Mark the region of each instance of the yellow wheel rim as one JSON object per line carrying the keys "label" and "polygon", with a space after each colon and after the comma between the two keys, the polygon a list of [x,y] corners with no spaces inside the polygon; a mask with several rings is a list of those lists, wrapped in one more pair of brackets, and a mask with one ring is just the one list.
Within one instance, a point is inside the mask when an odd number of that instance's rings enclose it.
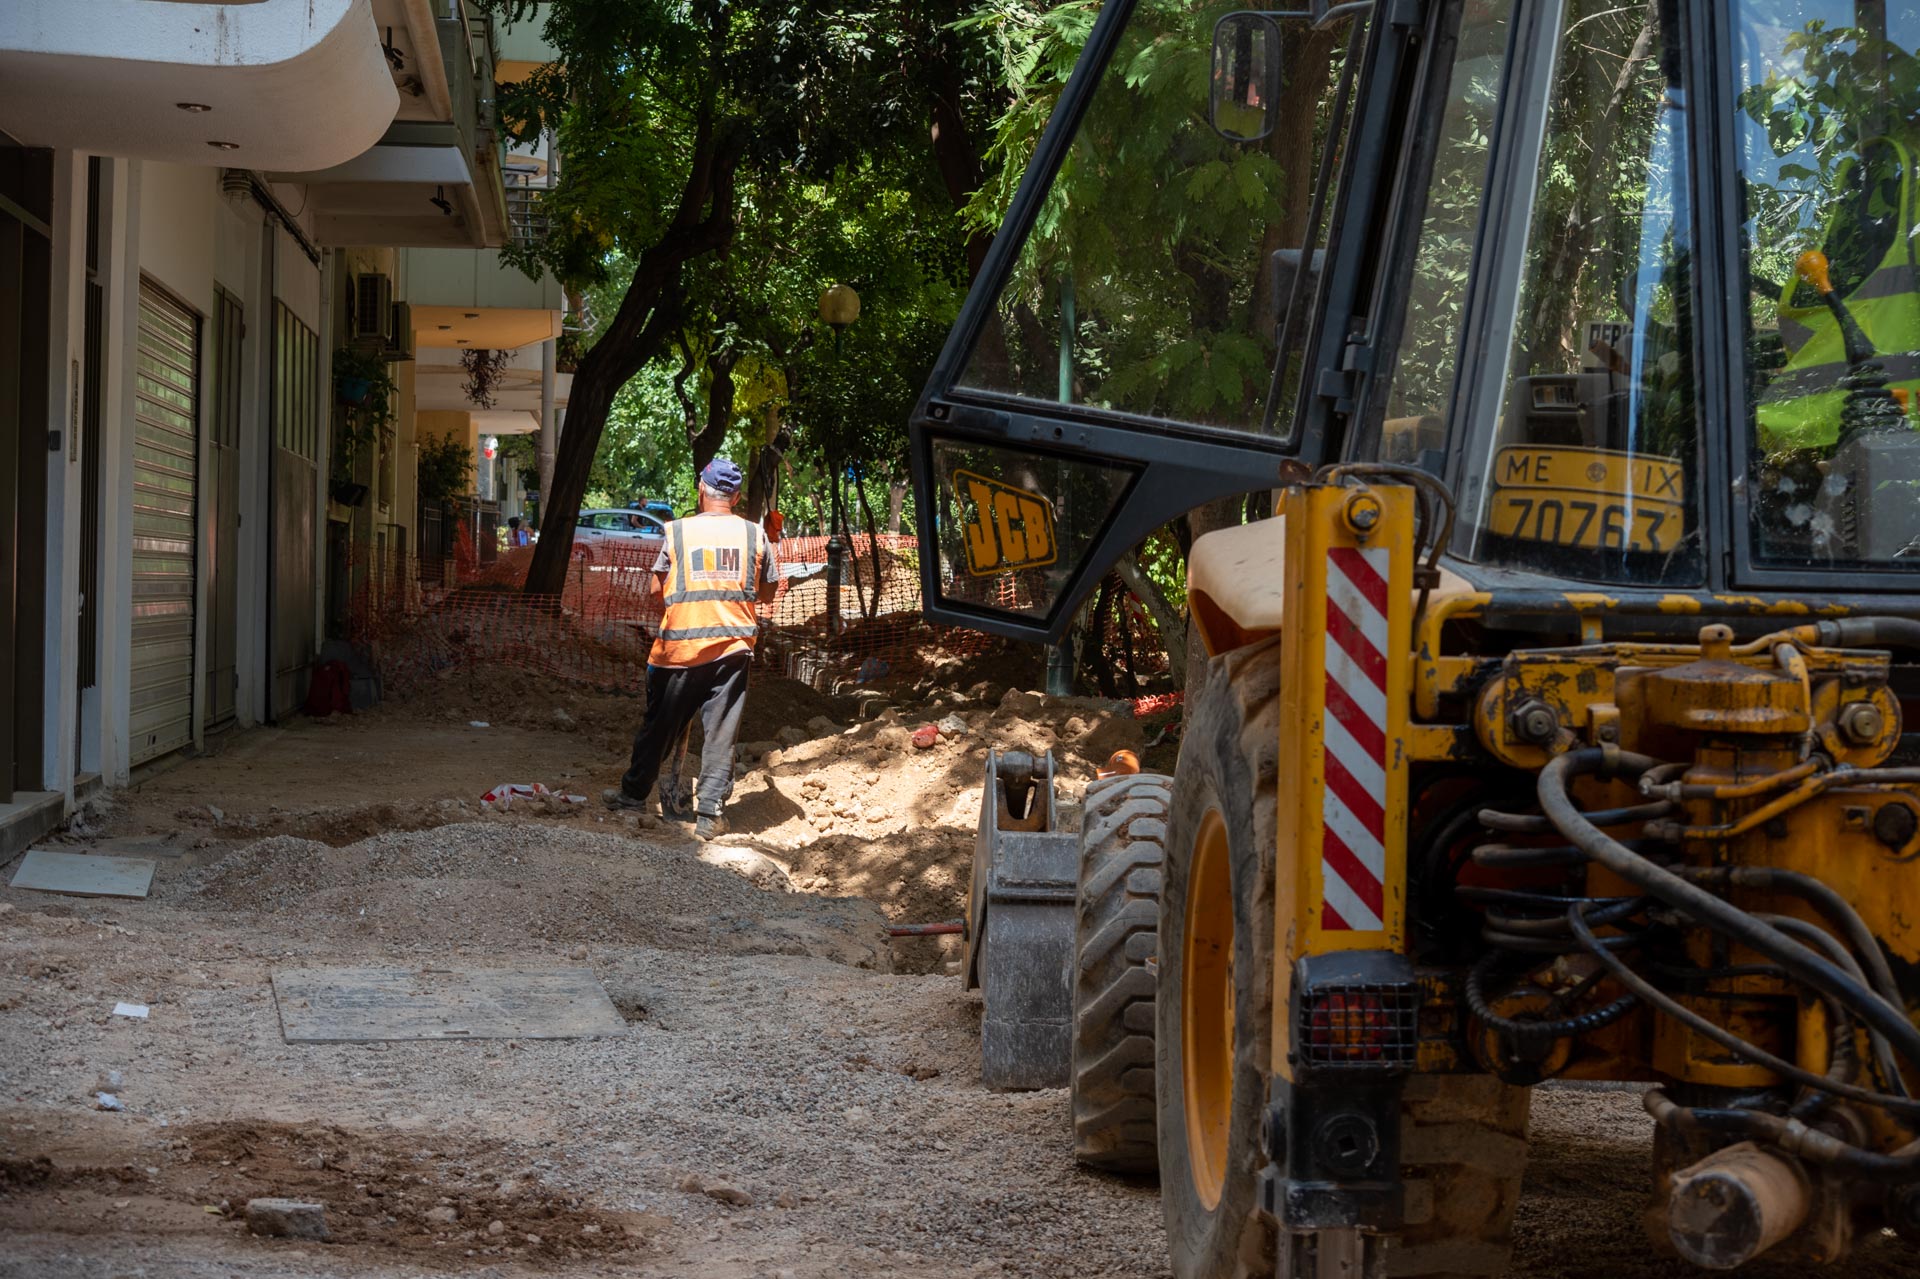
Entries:
{"label": "yellow wheel rim", "polygon": [[1193,848],[1183,941],[1182,1028],[1182,1073],[1189,1160],[1197,1193],[1208,1211],[1218,1206],[1225,1177],[1226,1151],[1231,1110],[1234,1045],[1233,911],[1227,831],[1221,813],[1215,808],[1204,816]]}

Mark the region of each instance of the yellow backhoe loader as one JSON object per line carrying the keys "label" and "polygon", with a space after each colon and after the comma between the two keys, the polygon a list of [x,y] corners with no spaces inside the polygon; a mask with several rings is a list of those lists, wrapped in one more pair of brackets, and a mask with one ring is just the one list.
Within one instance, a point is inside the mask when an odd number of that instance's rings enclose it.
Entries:
{"label": "yellow backhoe loader", "polygon": [[1920,742],[1903,727],[1920,698],[1920,448],[1909,396],[1920,374],[1920,294],[1909,155],[1920,155],[1920,14],[1879,0],[1310,0],[1278,13],[1182,0],[1107,0],[910,425],[926,600],[935,619],[1057,642],[1106,572],[1169,519],[1233,498],[1235,518],[1191,543],[1184,600],[1207,656],[1189,684],[1177,772],[1092,785],[1078,836],[1057,829],[1046,759],[993,757],[969,922],[969,978],[984,989],[989,1082],[1071,1085],[1076,1153],[1096,1168],[1157,1171],[1176,1277],[1497,1275],[1506,1267],[1533,1086],[1563,1079],[1640,1084],[1657,1131],[1647,1182],[1656,1244],[1707,1270],[1767,1258],[1832,1267],[1863,1237],[1920,1256]]}

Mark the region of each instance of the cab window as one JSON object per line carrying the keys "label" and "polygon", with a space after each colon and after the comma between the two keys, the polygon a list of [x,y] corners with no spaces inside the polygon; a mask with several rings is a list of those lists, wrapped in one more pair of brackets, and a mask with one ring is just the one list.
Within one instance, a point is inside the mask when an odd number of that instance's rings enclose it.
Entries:
{"label": "cab window", "polygon": [[1920,197],[1920,15],[1910,6],[1859,4],[1846,0],[1739,0],[1735,12],[1738,162],[1746,221],[1741,228],[1749,411],[1741,488],[1757,561],[1774,565],[1920,567],[1920,277]]}
{"label": "cab window", "polygon": [[1442,120],[1421,234],[1407,297],[1405,325],[1375,454],[1378,460],[1420,465],[1438,475],[1442,470],[1461,332],[1466,316],[1471,268],[1481,221],[1498,104],[1508,62],[1513,0],[1491,0],[1468,8],[1463,17],[1445,112]]}
{"label": "cab window", "polygon": [[[1294,361],[1275,373],[1284,310],[1311,311],[1316,281],[1313,266],[1326,229],[1309,227],[1311,203],[1337,95],[1353,90],[1341,74],[1359,45],[1351,18],[1318,28],[1295,17],[1277,23],[1272,79],[1262,70],[1249,82],[1241,106],[1249,111],[1277,102],[1271,133],[1243,142],[1216,134],[1208,119],[1213,30],[1223,15],[1249,7],[1239,0],[1139,0],[962,374],[962,387],[1037,401],[1086,406],[1182,424],[1286,437]],[[1296,323],[1288,345],[1296,351],[1305,327]]]}
{"label": "cab window", "polygon": [[1526,229],[1516,288],[1490,309],[1506,347],[1476,393],[1459,486],[1462,533],[1469,556],[1478,562],[1585,580],[1634,584],[1697,585],[1704,573],[1697,514],[1697,426],[1692,365],[1694,297],[1686,129],[1685,60],[1676,4],[1564,0],[1555,32],[1544,130],[1524,145],[1537,148],[1512,206],[1492,215]]}

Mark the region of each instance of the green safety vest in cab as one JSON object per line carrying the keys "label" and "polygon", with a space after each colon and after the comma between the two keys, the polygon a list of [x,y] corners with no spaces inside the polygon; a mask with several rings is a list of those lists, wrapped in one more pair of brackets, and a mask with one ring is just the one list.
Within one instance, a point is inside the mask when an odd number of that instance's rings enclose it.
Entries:
{"label": "green safety vest in cab", "polygon": [[[1891,388],[1907,388],[1910,400],[1920,395],[1920,266],[1916,262],[1916,177],[1907,146],[1884,136],[1865,144],[1862,159],[1848,160],[1840,176],[1840,204],[1828,218],[1822,246],[1830,262],[1834,288],[1872,343]],[[1782,292],[1778,313],[1780,334],[1790,358],[1771,378],[1757,408],[1762,443],[1767,449],[1826,448],[1836,444],[1846,391],[1839,383],[1849,370],[1840,323],[1812,287],[1791,276]]]}

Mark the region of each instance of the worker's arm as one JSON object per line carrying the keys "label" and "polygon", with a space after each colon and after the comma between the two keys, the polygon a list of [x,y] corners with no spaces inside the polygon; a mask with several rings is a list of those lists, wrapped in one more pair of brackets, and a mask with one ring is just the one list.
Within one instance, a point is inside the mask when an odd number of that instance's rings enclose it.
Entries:
{"label": "worker's arm", "polygon": [[660,551],[652,567],[647,586],[646,610],[650,613],[657,609],[664,613],[666,595],[672,564],[671,541],[663,539]]}
{"label": "worker's arm", "polygon": [[764,544],[762,575],[757,587],[757,599],[761,604],[773,603],[777,594],[780,581],[778,566],[777,542],[770,539]]}

